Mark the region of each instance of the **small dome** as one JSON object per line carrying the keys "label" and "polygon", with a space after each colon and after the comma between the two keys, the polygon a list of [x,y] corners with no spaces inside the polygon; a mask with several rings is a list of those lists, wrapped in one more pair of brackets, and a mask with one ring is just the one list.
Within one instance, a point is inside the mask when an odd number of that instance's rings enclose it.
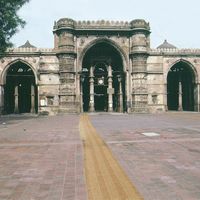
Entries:
{"label": "small dome", "polygon": [[37,48],[35,46],[31,45],[29,41],[27,40],[25,44],[21,46],[17,47],[20,48]]}
{"label": "small dome", "polygon": [[174,49],[178,48],[173,45],[167,42],[167,40],[166,40],[163,42],[164,43],[160,45],[156,48],[159,49],[164,49],[168,48],[169,50],[169,48],[172,49],[173,48]]}

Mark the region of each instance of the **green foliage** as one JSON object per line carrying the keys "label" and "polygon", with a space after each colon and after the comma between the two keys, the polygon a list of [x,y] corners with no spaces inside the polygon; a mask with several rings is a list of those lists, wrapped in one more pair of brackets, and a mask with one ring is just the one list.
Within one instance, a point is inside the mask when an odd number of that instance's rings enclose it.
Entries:
{"label": "green foliage", "polygon": [[19,17],[17,13],[20,8],[27,2],[29,2],[29,0],[0,0],[0,54],[3,54],[6,50],[7,48],[12,46],[12,42],[11,44],[10,39],[18,30],[20,26],[21,27],[23,28],[25,24],[25,21]]}

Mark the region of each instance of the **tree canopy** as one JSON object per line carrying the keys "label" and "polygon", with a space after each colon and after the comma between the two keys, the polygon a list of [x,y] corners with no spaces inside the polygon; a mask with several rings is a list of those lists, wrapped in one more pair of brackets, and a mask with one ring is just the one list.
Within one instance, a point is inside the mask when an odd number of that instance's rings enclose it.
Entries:
{"label": "tree canopy", "polygon": [[7,48],[12,46],[12,42],[11,44],[10,39],[19,29],[19,27],[22,27],[23,28],[25,24],[25,21],[19,17],[17,12],[18,12],[21,7],[26,3],[30,1],[28,0],[0,0],[0,54],[3,54],[6,50]]}

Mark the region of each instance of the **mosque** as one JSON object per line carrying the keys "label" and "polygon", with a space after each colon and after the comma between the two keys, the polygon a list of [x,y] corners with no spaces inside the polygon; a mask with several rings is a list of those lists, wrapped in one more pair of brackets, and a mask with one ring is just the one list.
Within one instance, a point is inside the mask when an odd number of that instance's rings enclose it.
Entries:
{"label": "mosque", "polygon": [[155,49],[151,48],[150,43],[150,26],[145,20],[137,19],[129,22],[109,21],[78,21],[68,18],[63,18],[54,23],[53,31],[54,37],[54,48],[50,49],[38,48],[32,45],[28,41],[23,45],[17,48],[12,48],[8,49],[6,55],[0,58],[0,114],[25,113],[35,113],[47,115],[53,115],[61,113],[102,112],[120,112],[135,113],[148,112],[153,113],[171,111],[200,111],[200,49],[180,49],[171,44],[166,41]]}

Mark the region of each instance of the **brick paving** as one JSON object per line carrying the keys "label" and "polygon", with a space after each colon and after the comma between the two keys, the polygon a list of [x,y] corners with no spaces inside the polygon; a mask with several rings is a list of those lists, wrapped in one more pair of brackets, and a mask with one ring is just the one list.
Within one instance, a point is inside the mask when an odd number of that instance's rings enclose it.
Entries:
{"label": "brick paving", "polygon": [[[200,200],[200,117],[199,113],[183,113],[175,113],[159,114],[155,115],[149,114],[119,115],[90,115],[91,120],[98,132],[106,142],[136,187],[143,196],[145,200]],[[142,135],[143,132],[152,132],[159,133],[159,136],[149,137]]]}
{"label": "brick paving", "polygon": [[[163,114],[135,114],[131,115],[125,114],[91,114],[90,117],[92,123],[100,135],[108,145],[124,170],[145,200],[200,200],[200,113],[173,113],[169,113]],[[83,145],[80,139],[79,132],[79,115],[67,115],[50,117],[23,116],[8,116],[0,117],[0,200],[75,200],[85,200],[87,199],[83,160]],[[143,135],[144,132],[154,132],[159,134],[158,136],[150,137]]]}
{"label": "brick paving", "polygon": [[0,117],[0,196],[0,200],[73,200],[87,200],[83,164],[83,150],[82,143],[79,136],[79,115],[73,115],[50,117],[37,117],[23,116],[18,117],[12,116],[10,117]]}

